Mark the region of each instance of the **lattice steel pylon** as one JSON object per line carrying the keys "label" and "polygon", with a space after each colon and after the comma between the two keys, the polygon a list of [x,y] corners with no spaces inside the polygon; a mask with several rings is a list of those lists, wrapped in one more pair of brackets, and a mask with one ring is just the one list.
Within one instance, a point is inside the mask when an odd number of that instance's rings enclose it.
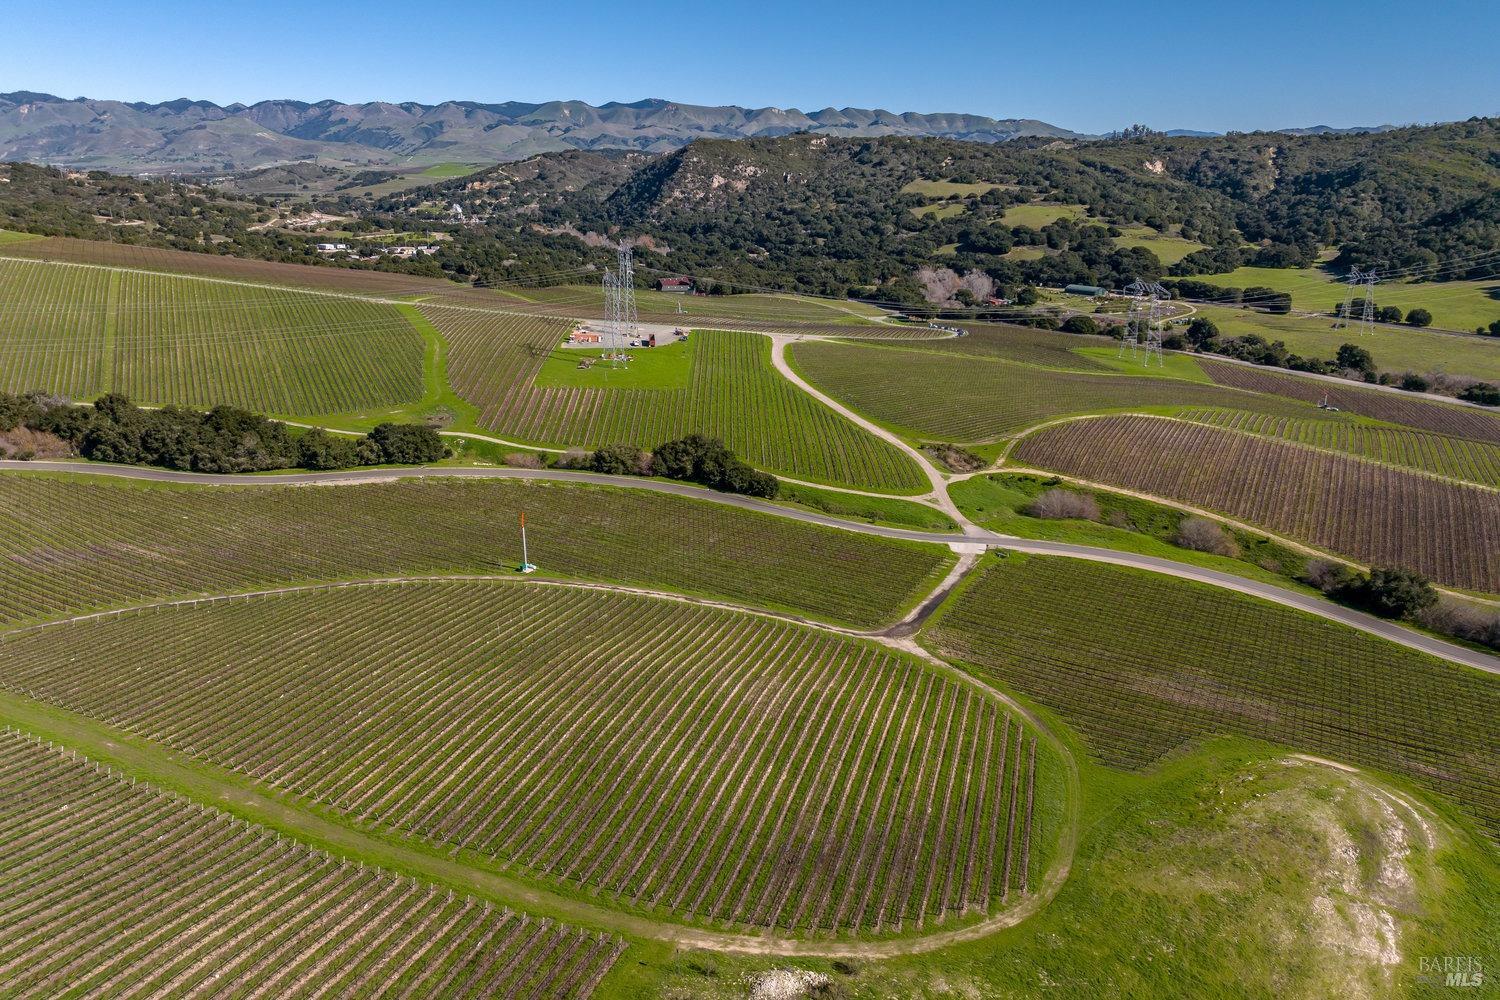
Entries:
{"label": "lattice steel pylon", "polygon": [[1121,356],[1128,344],[1133,358],[1144,337],[1143,364],[1149,365],[1154,356],[1159,366],[1163,366],[1161,322],[1165,314],[1163,303],[1170,295],[1159,282],[1148,282],[1138,279],[1123,289],[1132,299],[1127,324],[1127,332],[1121,346]]}
{"label": "lattice steel pylon", "polygon": [[1374,286],[1379,280],[1376,270],[1362,271],[1355,266],[1346,278],[1348,287],[1342,309],[1333,327],[1337,329],[1348,328],[1357,288],[1363,287],[1364,291],[1359,327],[1360,335],[1373,334],[1375,317]]}
{"label": "lattice steel pylon", "polygon": [[607,268],[604,276],[607,328],[618,339],[611,354],[621,355],[627,345],[639,336],[639,323],[634,291],[633,260],[633,246],[622,242],[617,253],[617,269],[612,274]]}

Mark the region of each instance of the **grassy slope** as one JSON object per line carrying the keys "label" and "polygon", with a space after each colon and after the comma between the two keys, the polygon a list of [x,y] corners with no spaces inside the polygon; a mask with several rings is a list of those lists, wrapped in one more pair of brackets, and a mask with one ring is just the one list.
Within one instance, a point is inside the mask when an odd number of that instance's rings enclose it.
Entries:
{"label": "grassy slope", "polygon": [[[988,530],[1024,537],[1092,545],[1164,558],[1223,571],[1311,594],[1316,591],[1296,580],[1308,557],[1260,535],[1228,529],[1240,546],[1241,556],[1233,558],[1188,549],[1172,544],[1184,514],[1176,508],[1121,494],[1067,487],[1056,478],[1020,473],[998,473],[970,478],[953,484],[949,492],[964,514]],[[1039,494],[1052,488],[1067,488],[1093,496],[1100,510],[1101,522],[1072,519],[1045,519],[1028,516],[1024,511]]]}
{"label": "grassy slope", "polygon": [[1084,217],[1087,211],[1086,206],[1074,204],[1030,203],[1008,207],[1000,220],[1003,224],[1009,226],[1023,226],[1035,229],[1040,229],[1063,218],[1080,219]]}
{"label": "grassy slope", "polygon": [[[1045,1000],[1062,995],[1137,1000],[1189,1000],[1230,995],[1255,1000],[1322,1000],[1329,995],[1437,997],[1453,991],[1417,987],[1420,957],[1449,953],[1481,955],[1500,927],[1500,866],[1491,847],[1442,808],[1418,807],[1437,839],[1428,847],[1405,805],[1406,789],[1288,760],[1254,743],[1221,740],[1141,776],[1094,768],[1085,769],[1085,835],[1068,881],[1057,898],[1033,918],[978,941],[886,962],[766,959],[661,948],[635,947],[602,984],[601,1000],[644,1000],[666,994],[713,1000],[741,999],[748,981],[770,968],[803,968],[829,978],[828,995],[863,1000],[896,996],[941,1000],[955,995]],[[1353,941],[1354,906],[1393,917],[1400,962],[1391,969],[1341,950]],[[1378,872],[1390,849],[1389,836],[1404,837],[1414,850],[1386,871],[1410,870],[1414,891],[1404,895],[1355,879],[1352,890],[1336,881],[1355,857],[1362,871]],[[1340,916],[1332,920],[1316,900],[1321,895],[1337,900]],[[1395,802],[1395,823],[1382,806]]]}
{"label": "grassy slope", "polygon": [[1206,248],[1205,244],[1179,237],[1159,233],[1152,229],[1143,226],[1122,229],[1122,235],[1114,238],[1115,244],[1122,249],[1127,248],[1140,247],[1152,251],[1164,265],[1169,266],[1176,263],[1191,253]]}
{"label": "grassy slope", "polygon": [[1377,326],[1371,335],[1362,336],[1354,329],[1334,329],[1330,317],[1279,316],[1237,308],[1200,305],[1197,313],[1214,321],[1223,336],[1259,335],[1272,342],[1282,340],[1293,353],[1325,359],[1333,358],[1342,343],[1355,343],[1371,352],[1378,370],[1398,374],[1407,371],[1422,373],[1440,372],[1500,382],[1500,338],[1438,332],[1406,327]]}
{"label": "grassy slope", "polygon": [[875,497],[784,482],[776,500],[786,505],[819,511],[841,518],[875,524],[932,531],[958,531],[956,523],[944,513],[922,503],[885,497]]}
{"label": "grassy slope", "polygon": [[[1492,294],[1500,285],[1500,278],[1480,281],[1408,282],[1385,282],[1376,285],[1376,306],[1396,306],[1407,312],[1416,307],[1426,308],[1432,313],[1434,326],[1451,330],[1470,331],[1500,318],[1500,300]],[[1265,287],[1292,293],[1293,309],[1329,313],[1344,300],[1348,285],[1321,268],[1267,268],[1246,266],[1224,274],[1199,276],[1194,279],[1229,287]]]}

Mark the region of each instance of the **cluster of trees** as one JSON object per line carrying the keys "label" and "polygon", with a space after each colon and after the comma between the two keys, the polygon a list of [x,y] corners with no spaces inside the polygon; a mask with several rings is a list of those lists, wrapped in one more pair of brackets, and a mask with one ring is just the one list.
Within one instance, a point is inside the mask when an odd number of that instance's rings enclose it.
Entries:
{"label": "cluster of trees", "polygon": [[667,442],[648,452],[636,446],[620,444],[605,446],[574,460],[563,459],[559,465],[578,467],[605,474],[652,476],[696,483],[719,491],[771,499],[777,496],[781,483],[773,476],[755,469],[736,456],[721,440],[693,433],[680,439]]}
{"label": "cluster of trees", "polygon": [[421,425],[385,423],[362,437],[336,436],[317,428],[301,433],[287,425],[235,407],[219,406],[205,412],[175,405],[153,410],[137,407],[121,394],[106,394],[90,405],[77,405],[39,392],[22,395],[0,394],[0,432],[21,428],[52,436],[67,443],[76,454],[95,461],[143,465],[210,473],[252,472],[296,467],[319,470],[383,464],[421,464],[443,458],[449,453],[437,431]]}
{"label": "cluster of trees", "polygon": [[1313,559],[1308,565],[1304,575],[1304,580],[1335,600],[1387,618],[1413,620],[1438,603],[1439,595],[1428,579],[1413,571],[1397,567],[1378,567],[1365,574],[1346,565]]}
{"label": "cluster of trees", "polygon": [[1230,286],[1221,286],[1207,282],[1185,279],[1163,281],[1163,286],[1179,297],[1235,305],[1246,305],[1269,313],[1285,315],[1292,310],[1291,294],[1260,286],[1242,288]]}

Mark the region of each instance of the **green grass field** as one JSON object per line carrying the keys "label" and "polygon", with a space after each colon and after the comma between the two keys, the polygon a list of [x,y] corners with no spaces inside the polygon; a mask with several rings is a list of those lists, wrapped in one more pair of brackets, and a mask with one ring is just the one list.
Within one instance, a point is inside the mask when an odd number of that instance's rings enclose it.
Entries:
{"label": "green grass field", "polygon": [[[657,390],[688,389],[692,385],[694,351],[690,342],[677,341],[657,348],[629,349],[631,361],[620,365],[600,360],[600,349],[556,348],[545,358],[533,379],[533,385],[542,388],[649,389]],[[579,368],[586,361],[590,367]]]}
{"label": "green grass field", "polygon": [[42,238],[31,234],[4,230],[0,228],[0,246],[5,246]]}
{"label": "green grass field", "polygon": [[416,401],[422,393],[422,338],[395,307],[297,291],[245,286],[160,275],[51,264],[0,260],[0,388],[10,391],[41,389],[83,399],[107,391],[122,391],[141,403],[228,404],[283,415],[335,413]]}
{"label": "green grass field", "polygon": [[959,195],[965,197],[982,195],[992,190],[1005,188],[1006,185],[990,183],[970,183],[941,180],[920,179],[908,183],[901,190],[901,194],[916,194],[936,199],[946,198],[953,195]]}
{"label": "green grass field", "polygon": [[1022,439],[1010,455],[1013,462],[1103,484],[1134,490],[1215,511],[1365,564],[1411,568],[1444,585],[1500,594],[1500,551],[1490,541],[1500,537],[1500,491],[1460,484],[1261,436],[1157,417],[1122,415],[1080,421],[1042,429]]}
{"label": "green grass field", "polygon": [[[1500,278],[1478,281],[1407,282],[1399,281],[1376,284],[1376,306],[1398,306],[1404,313],[1419,307],[1430,310],[1435,327],[1468,332],[1500,319]],[[1234,271],[1216,275],[1199,276],[1194,279],[1229,287],[1264,287],[1291,293],[1294,309],[1330,313],[1343,301],[1348,288],[1343,281],[1321,268],[1280,268],[1242,267]]]}
{"label": "green grass field", "polygon": [[7,996],[106,995],[117,997],[182,997],[218,995],[230,984],[241,994],[310,998],[328,991],[347,998],[386,995],[397,989],[432,997],[531,991],[555,997],[592,989],[624,949],[624,941],[523,915],[314,850],[260,828],[231,823],[229,814],[179,799],[10,731],[0,733],[0,761],[9,794],[0,798],[0,858],[4,858],[8,889],[0,914],[0,963],[5,964]]}
{"label": "green grass field", "polygon": [[[971,338],[939,342],[925,349],[812,342],[794,345],[791,356],[804,376],[841,401],[868,416],[913,437],[967,443],[991,442],[1036,424],[1070,414],[1138,408],[1157,409],[1188,405],[1248,408],[1286,415],[1316,413],[1313,407],[1179,379],[1147,376],[1145,367],[1135,368],[1141,375],[1048,370],[1004,360],[1004,353],[1016,354],[998,335],[988,358],[977,354],[983,343],[976,338],[974,355],[951,354],[948,344],[962,344]],[[1030,358],[1059,357],[1043,344],[1024,348]],[[1096,359],[1075,357],[1074,367],[1098,363]]]}
{"label": "green grass field", "polygon": [[698,501],[634,490],[579,485],[443,479],[346,486],[218,488],[123,484],[99,480],[7,473],[0,480],[0,622],[10,623],[176,596],[239,591],[286,583],[410,574],[507,573],[521,561],[516,515],[527,512],[532,558],[546,575],[616,582],[704,595],[866,628],[894,620],[940,579],[954,560],[946,548],[862,536]]}
{"label": "green grass field", "polygon": [[1428,331],[1407,327],[1377,326],[1372,334],[1361,336],[1356,329],[1334,329],[1329,317],[1278,316],[1249,310],[1215,306],[1197,306],[1197,313],[1214,321],[1223,336],[1259,335],[1269,341],[1283,341],[1292,352],[1326,360],[1334,358],[1340,345],[1353,342],[1371,352],[1378,370],[1397,374],[1412,371],[1422,374],[1438,372],[1500,382],[1500,338]]}
{"label": "green grass field", "polygon": [[940,220],[951,218],[963,213],[967,206],[964,202],[943,202],[929,205],[914,207],[912,211],[914,215]]}
{"label": "green grass field", "polygon": [[[599,890],[618,906],[788,933],[908,932],[1001,909],[1023,897],[1048,869],[1054,849],[1033,828],[1037,794],[1056,787],[1057,758],[999,702],[920,661],[824,631],[675,601],[514,582],[445,581],[322,588],[285,595],[161,608],[15,634],[0,641],[0,679],[10,686],[359,818],[494,858],[537,877],[551,876]],[[82,680],[71,664],[87,648],[95,668]]]}
{"label": "green grass field", "polygon": [[422,310],[449,341],[448,369],[456,391],[480,410],[479,423],[500,435],[529,443],[595,447],[619,442],[650,448],[693,431],[716,436],[751,464],[798,479],[901,493],[925,492],[926,482],[916,465],[896,448],[855,425],[791,385],[770,367],[770,342],[756,334],[700,330],[691,336],[691,381],[686,389],[599,389],[576,385],[558,387],[533,385],[542,351],[549,350],[570,328],[565,321],[428,307]]}
{"label": "green grass field", "polygon": [[1122,235],[1114,238],[1115,245],[1123,249],[1135,247],[1145,248],[1155,254],[1162,264],[1169,266],[1178,262],[1195,251],[1207,248],[1205,244],[1175,236],[1160,233],[1149,227],[1122,227]]}
{"label": "green grass field", "polygon": [[[1138,779],[1112,774],[1089,775],[1095,803],[1073,873],[1056,899],[1035,918],[983,941],[861,968],[852,977],[828,970],[838,994],[858,999],[894,996],[1001,996],[1018,1000],[1050,1000],[1059,996],[1175,1000],[1227,997],[1279,1000],[1333,997],[1435,997],[1455,990],[1423,983],[1423,959],[1436,953],[1483,954],[1499,930],[1500,869],[1490,842],[1465,832],[1398,787],[1282,755],[1220,743]],[[707,981],[700,992],[684,977],[687,995],[728,998]]]}
{"label": "green grass field", "polygon": [[1014,556],[990,559],[984,569],[923,633],[926,645],[1036,699],[1081,733],[1091,753],[1109,766],[1144,769],[1191,741],[1218,735],[1241,735],[1394,773],[1459,801],[1492,832],[1500,828],[1500,791],[1492,758],[1470,751],[1500,740],[1500,684],[1485,674],[1412,651],[1312,616],[1225,590],[1131,569],[1064,558]]}
{"label": "green grass field", "polygon": [[463,176],[474,172],[484,166],[483,164],[472,164],[447,162],[430,165],[421,171],[422,176],[434,178],[451,178]]}
{"label": "green grass field", "polygon": [[958,531],[958,525],[944,513],[923,503],[886,497],[875,497],[783,482],[777,497],[777,502],[800,508],[814,510],[847,520],[932,531]]}
{"label": "green grass field", "polygon": [[1002,224],[1009,226],[1023,226],[1034,229],[1040,229],[1061,219],[1083,219],[1088,211],[1086,206],[1075,204],[1059,204],[1038,202],[1012,206],[1006,209],[1001,219]]}
{"label": "green grass field", "polygon": [[[1222,526],[1239,547],[1239,555],[1232,557],[1186,549],[1174,544],[1184,513],[1176,507],[1106,490],[1069,486],[1054,476],[1009,472],[979,475],[954,483],[948,492],[965,516],[988,530],[1016,536],[1088,545],[1131,552],[1206,567],[1309,593],[1316,593],[1297,579],[1308,561],[1305,554],[1278,543],[1263,534]],[[1093,497],[1100,520],[1038,518],[1027,513],[1031,505],[1042,492],[1060,488]]]}

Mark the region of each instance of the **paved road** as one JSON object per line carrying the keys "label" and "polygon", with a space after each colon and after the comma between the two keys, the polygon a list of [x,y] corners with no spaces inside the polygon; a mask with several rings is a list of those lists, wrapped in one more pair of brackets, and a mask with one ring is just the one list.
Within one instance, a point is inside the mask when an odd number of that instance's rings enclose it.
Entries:
{"label": "paved road", "polygon": [[1013,551],[1067,557],[1142,569],[1240,592],[1328,619],[1408,647],[1500,676],[1500,658],[1428,636],[1382,619],[1305,594],[1220,571],[1156,557],[1084,545],[1021,538],[977,529],[964,535],[895,528],[849,521],[816,512],[782,506],[765,500],[715,492],[691,485],[561,470],[534,470],[497,467],[424,467],[251,475],[215,475],[139,467],[63,461],[0,461],[0,471],[65,472],[161,482],[239,486],[384,482],[407,478],[439,477],[577,482],[648,490],[718,503],[798,521],[887,538],[939,544],[979,544]]}

